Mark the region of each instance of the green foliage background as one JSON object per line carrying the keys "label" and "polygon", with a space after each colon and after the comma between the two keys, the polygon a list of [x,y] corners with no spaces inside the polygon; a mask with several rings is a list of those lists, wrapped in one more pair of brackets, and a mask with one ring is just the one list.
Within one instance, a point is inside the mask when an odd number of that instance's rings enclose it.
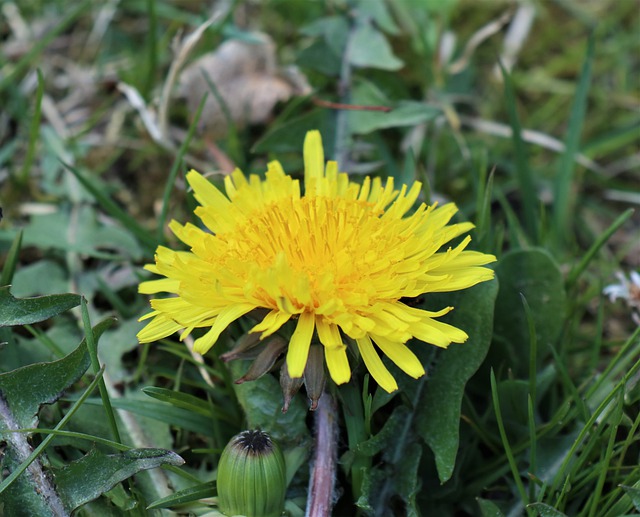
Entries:
{"label": "green foliage background", "polygon": [[[313,423],[301,392],[284,415],[277,379],[271,374],[249,383],[234,385],[247,366],[218,359],[248,330],[242,321],[228,330],[202,364],[176,338],[140,347],[135,338],[149,304],[136,290],[157,245],[180,246],[165,226],[169,219],[193,220],[193,201],[182,179],[188,167],[220,169],[219,153],[248,173],[263,173],[268,160],[279,158],[288,173],[300,175],[302,142],[307,129],[321,129],[327,154],[356,180],[364,174],[395,177],[398,184],[422,180],[424,202],[456,200],[464,220],[474,221],[473,247],[497,255],[496,280],[460,293],[432,296],[417,302],[427,307],[456,306],[446,320],[466,330],[470,341],[443,351],[418,342],[410,344],[429,371],[417,381],[392,368],[401,389],[392,395],[380,391],[359,366],[351,383],[332,391],[339,404],[339,461],[335,515],[620,516],[640,511],[639,383],[640,337],[628,303],[610,303],[601,293],[617,272],[640,269],[640,218],[630,208],[640,205],[639,142],[640,18],[633,0],[495,2],[409,0],[239,1],[215,5],[221,14],[204,31],[189,60],[213,50],[226,40],[255,41],[255,30],[270,34],[280,64],[298,66],[313,91],[278,104],[266,121],[248,126],[226,119],[224,135],[207,125],[208,109],[188,110],[183,100],[163,97],[163,85],[175,59],[175,43],[210,18],[211,8],[203,2],[158,0],[109,2],[32,1],[3,4],[0,31],[0,202],[4,215],[0,227],[0,512],[9,515],[108,515],[205,514],[212,511],[217,459],[228,439],[250,425],[269,431],[283,447],[288,465],[288,515],[304,514]],[[169,107],[167,139],[155,140],[141,120],[141,111],[156,117],[164,104]],[[520,50],[510,43],[516,17],[532,16]],[[326,102],[390,108],[389,112],[330,109]],[[123,85],[136,88],[142,108],[125,97]]]}

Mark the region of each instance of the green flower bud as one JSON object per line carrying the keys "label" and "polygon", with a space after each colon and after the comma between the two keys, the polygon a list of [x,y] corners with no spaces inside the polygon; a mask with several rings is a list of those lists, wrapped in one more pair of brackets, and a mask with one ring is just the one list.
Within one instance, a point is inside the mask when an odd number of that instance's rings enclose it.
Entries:
{"label": "green flower bud", "polygon": [[278,517],[283,513],[286,488],[286,477],[284,457],[278,445],[272,441],[268,434],[258,430],[249,430],[241,433],[232,438],[223,451],[218,466],[217,485],[219,510],[227,516],[242,515],[248,517]]}

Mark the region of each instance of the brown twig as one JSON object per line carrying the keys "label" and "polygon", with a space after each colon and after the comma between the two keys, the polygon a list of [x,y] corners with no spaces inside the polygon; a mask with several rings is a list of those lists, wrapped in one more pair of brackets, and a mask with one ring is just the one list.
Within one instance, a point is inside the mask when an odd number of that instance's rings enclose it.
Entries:
{"label": "brown twig", "polygon": [[389,112],[393,110],[393,107],[374,105],[359,105],[339,103],[324,100],[316,97],[312,97],[312,101],[315,105],[332,109],[341,110],[366,111]]}
{"label": "brown twig", "polygon": [[305,517],[329,517],[331,513],[337,458],[337,410],[335,402],[331,395],[325,392],[320,399],[315,414],[315,422],[314,455],[309,486],[309,493]]}

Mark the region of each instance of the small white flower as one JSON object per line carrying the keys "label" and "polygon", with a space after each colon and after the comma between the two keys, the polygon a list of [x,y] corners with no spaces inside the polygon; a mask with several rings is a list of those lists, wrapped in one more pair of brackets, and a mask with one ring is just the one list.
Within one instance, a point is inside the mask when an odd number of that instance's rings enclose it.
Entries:
{"label": "small white flower", "polygon": [[626,303],[631,310],[632,319],[640,326],[640,273],[635,271],[631,271],[628,278],[621,272],[617,272],[616,276],[620,281],[620,283],[607,286],[603,289],[603,294],[607,295],[611,302],[615,302],[618,298],[624,299]]}

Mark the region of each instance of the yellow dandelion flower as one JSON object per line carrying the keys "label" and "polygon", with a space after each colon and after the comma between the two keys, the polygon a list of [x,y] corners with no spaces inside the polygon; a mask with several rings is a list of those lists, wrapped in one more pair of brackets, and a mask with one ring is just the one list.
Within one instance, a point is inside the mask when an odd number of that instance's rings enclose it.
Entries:
{"label": "yellow dandelion flower", "polygon": [[407,374],[417,379],[425,373],[422,364],[405,343],[412,337],[440,347],[467,340],[466,332],[436,319],[453,309],[448,307],[432,312],[408,306],[400,299],[429,293],[459,290],[493,278],[493,271],[482,266],[495,260],[495,256],[466,250],[471,238],[467,236],[456,246],[440,251],[448,242],[473,228],[471,223],[448,224],[458,208],[452,203],[441,206],[421,204],[413,213],[407,215],[419,196],[421,183],[395,190],[393,179],[365,178],[362,185],[350,181],[347,174],[339,172],[336,161],[325,164],[320,132],[309,131],[304,142],[304,195],[299,181],[284,173],[279,161],[269,163],[264,181],[254,174],[247,179],[239,169],[225,179],[226,196],[193,169],[186,176],[200,205],[195,212],[207,229],[171,221],[170,229],[191,251],[174,251],[162,246],[157,249],[154,265],[146,265],[146,269],[165,278],[143,282],[139,291],[145,294],[170,293],[176,296],[150,300],[153,311],[142,318],[152,320],[138,335],[140,342],[152,342],[182,330],[182,340],[196,328],[210,328],[194,342],[195,352],[206,353],[232,322],[258,307],[270,311],[250,332],[261,332],[261,340],[279,330],[289,319],[297,322],[285,355],[290,377],[302,377],[315,331],[324,349],[325,363],[335,384],[347,383],[351,375],[345,340],[357,349],[371,375],[388,393],[398,388],[395,380],[381,360],[379,350]]}

